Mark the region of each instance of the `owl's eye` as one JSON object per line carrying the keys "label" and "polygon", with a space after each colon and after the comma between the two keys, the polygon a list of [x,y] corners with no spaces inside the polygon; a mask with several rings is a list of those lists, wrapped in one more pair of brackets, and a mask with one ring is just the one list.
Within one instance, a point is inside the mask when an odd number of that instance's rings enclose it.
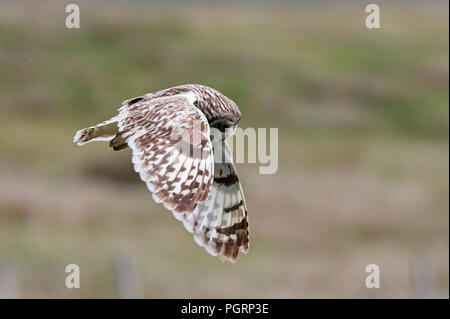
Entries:
{"label": "owl's eye", "polygon": [[234,124],[231,121],[227,120],[221,120],[212,124],[212,127],[214,127],[219,130],[223,133],[224,133],[226,129],[232,126]]}
{"label": "owl's eye", "polygon": [[224,130],[229,126],[225,125],[227,124],[223,122],[219,122],[214,124],[211,126],[217,129],[222,132],[226,131]]}

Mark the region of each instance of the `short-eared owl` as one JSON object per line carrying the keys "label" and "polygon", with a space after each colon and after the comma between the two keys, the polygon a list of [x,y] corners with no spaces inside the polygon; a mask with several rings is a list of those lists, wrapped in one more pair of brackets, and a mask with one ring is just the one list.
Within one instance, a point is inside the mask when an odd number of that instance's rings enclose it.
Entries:
{"label": "short-eared owl", "polygon": [[214,89],[200,85],[190,84],[170,88],[124,101],[116,116],[100,124],[80,130],[75,135],[74,142],[80,145],[93,141],[110,141],[110,146],[115,150],[120,150],[129,146],[132,151],[132,160],[135,170],[146,184],[156,202],[161,203],[178,219],[182,221],[187,230],[193,234],[196,242],[207,250],[210,254],[232,262],[236,262],[239,250],[247,254],[249,244],[247,214],[247,210],[243,192],[232,159],[231,153],[225,139],[233,133],[241,117],[241,112],[233,101]]}

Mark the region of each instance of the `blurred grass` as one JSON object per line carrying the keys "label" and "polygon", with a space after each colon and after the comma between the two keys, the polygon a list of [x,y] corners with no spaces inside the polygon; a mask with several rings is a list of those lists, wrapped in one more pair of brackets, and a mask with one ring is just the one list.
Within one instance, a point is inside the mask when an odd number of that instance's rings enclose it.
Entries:
{"label": "blurred grass", "polygon": [[[64,27],[64,2],[1,2],[0,7],[0,174],[0,259],[19,265],[22,297],[115,297],[110,260],[123,252],[137,263],[145,297],[368,297],[363,285],[365,265],[375,262],[382,267],[382,287],[374,297],[407,297],[411,295],[410,261],[419,255],[431,263],[434,295],[448,298],[448,104],[448,4],[439,2],[406,6],[382,2],[382,28],[369,31],[364,26],[364,6],[353,1],[340,6],[328,3],[245,5],[208,4],[204,5],[81,2],[81,30],[69,30]],[[222,264],[198,248],[189,234],[158,205],[154,204],[130,166],[129,151],[112,153],[103,145],[88,145],[81,150],[70,143],[75,130],[110,118],[124,99],[183,83],[200,83],[214,87],[235,100],[243,111],[242,127],[279,127],[279,172],[272,176],[258,175],[256,165],[239,165],[249,206],[252,247],[248,256],[241,257],[237,265]],[[63,286],[65,264],[78,263],[82,270],[82,290],[70,291]],[[218,292],[215,286],[227,287]]]}

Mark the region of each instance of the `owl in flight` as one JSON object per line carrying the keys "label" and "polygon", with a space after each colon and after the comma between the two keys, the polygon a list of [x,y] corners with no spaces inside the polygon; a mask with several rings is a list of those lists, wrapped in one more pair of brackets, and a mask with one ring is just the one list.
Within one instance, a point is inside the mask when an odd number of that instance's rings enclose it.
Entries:
{"label": "owl in flight", "polygon": [[236,262],[239,251],[247,253],[249,244],[247,210],[243,191],[225,138],[232,136],[241,117],[241,111],[233,101],[214,89],[202,85],[190,84],[173,87],[124,101],[116,116],[104,122],[78,131],[74,138],[74,143],[82,145],[92,141],[110,141],[109,145],[116,151],[121,150],[129,146],[132,151],[132,162],[135,170],[146,184],[156,202],[161,203],[179,220],[183,222],[186,229],[193,234],[196,242],[210,254],[232,262]]}

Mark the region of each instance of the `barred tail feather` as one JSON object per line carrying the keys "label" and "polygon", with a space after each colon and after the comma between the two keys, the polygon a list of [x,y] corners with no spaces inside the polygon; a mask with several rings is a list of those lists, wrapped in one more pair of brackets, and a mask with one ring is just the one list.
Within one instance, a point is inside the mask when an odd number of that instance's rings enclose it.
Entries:
{"label": "barred tail feather", "polygon": [[113,119],[108,120],[97,125],[82,129],[77,131],[73,139],[73,142],[80,146],[93,141],[111,141],[118,132],[117,121],[114,117]]}

